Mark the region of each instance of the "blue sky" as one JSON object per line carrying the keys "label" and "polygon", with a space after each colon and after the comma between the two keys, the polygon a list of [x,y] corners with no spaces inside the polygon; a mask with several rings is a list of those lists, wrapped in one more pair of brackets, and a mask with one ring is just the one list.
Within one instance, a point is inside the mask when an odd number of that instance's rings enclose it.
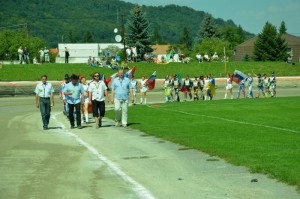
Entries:
{"label": "blue sky", "polygon": [[150,5],[155,6],[173,4],[190,7],[196,10],[204,11],[212,14],[214,18],[222,18],[225,20],[232,19],[237,25],[241,25],[243,29],[252,33],[257,34],[261,32],[264,25],[268,21],[277,27],[281,26],[280,25],[281,21],[285,21],[288,33],[298,36],[300,36],[300,0],[247,0],[249,1],[241,0],[216,0],[212,1],[200,0],[122,0],[124,1],[142,5]]}

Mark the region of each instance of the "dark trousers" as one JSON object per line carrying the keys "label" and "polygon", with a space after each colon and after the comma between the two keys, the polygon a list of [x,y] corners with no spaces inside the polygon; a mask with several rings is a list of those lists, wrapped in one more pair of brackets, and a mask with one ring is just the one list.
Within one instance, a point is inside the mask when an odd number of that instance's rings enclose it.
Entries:
{"label": "dark trousers", "polygon": [[43,127],[48,127],[49,122],[50,118],[51,106],[50,102],[50,98],[44,98],[40,97],[39,99],[39,103],[41,115],[42,117]]}
{"label": "dark trousers", "polygon": [[100,101],[94,100],[93,99],[92,104],[93,117],[99,117],[99,113],[100,111],[100,116],[103,117],[104,117],[105,113],[105,103],[104,101]]}
{"label": "dark trousers", "polygon": [[76,104],[72,104],[68,103],[69,111],[69,118],[71,126],[74,126],[74,109],[75,107],[76,114],[76,118],[77,126],[80,126],[81,124],[81,116],[80,109],[81,103]]}
{"label": "dark trousers", "polygon": [[65,63],[69,63],[69,57],[67,55],[65,58]]}

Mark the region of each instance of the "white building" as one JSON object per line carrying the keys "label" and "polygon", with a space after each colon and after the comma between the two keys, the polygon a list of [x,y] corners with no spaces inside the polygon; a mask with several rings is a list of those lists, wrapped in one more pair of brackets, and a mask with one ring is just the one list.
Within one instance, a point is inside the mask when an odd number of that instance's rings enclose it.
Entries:
{"label": "white building", "polygon": [[110,46],[115,46],[121,49],[123,49],[123,44],[119,43],[59,43],[58,46],[58,55],[56,58],[56,63],[65,63],[65,47],[67,47],[69,51],[70,56],[69,59],[69,63],[87,63],[88,58],[91,56],[93,58],[95,56],[96,60],[100,61],[101,54],[103,54],[104,50]]}

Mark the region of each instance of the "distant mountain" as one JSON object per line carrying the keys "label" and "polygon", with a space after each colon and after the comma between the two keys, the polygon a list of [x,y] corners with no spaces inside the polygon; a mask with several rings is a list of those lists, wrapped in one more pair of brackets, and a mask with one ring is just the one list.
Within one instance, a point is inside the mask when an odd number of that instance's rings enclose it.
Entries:
{"label": "distant mountain", "polygon": [[[27,23],[29,36],[37,36],[46,40],[47,44],[51,47],[57,47],[57,44],[63,42],[70,42],[72,39],[79,43],[84,41],[85,35],[91,33],[94,42],[114,42],[115,33],[112,31],[116,28],[121,29],[121,20],[123,15],[125,24],[129,12],[135,5],[131,3],[124,2],[119,0],[29,0],[10,0],[8,1],[1,1],[0,14],[0,27],[6,27],[13,30],[23,30]],[[173,5],[155,7],[151,6],[143,6],[143,10],[146,12],[148,19],[151,23],[151,28],[158,30],[163,40],[169,43],[178,43],[184,27],[187,27],[191,34],[195,36],[199,30],[205,14],[203,11],[197,11],[191,8]],[[237,25],[231,20],[225,21],[219,18],[214,20],[215,24],[220,28],[227,26],[231,26],[237,29]],[[255,35],[248,32],[244,32],[246,39]]]}

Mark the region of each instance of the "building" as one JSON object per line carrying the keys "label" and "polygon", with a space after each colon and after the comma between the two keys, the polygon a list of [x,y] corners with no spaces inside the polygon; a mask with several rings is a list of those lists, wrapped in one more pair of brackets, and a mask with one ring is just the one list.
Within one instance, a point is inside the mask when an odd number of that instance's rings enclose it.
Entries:
{"label": "building", "polygon": [[[119,43],[61,43],[59,44],[58,45],[58,54],[56,58],[56,63],[65,63],[65,47],[67,47],[69,51],[70,56],[69,59],[69,63],[87,63],[88,58],[91,57],[95,57],[96,60],[99,61],[103,55],[104,49],[106,49],[109,47],[116,47],[120,49],[123,49],[123,44]],[[110,53],[110,56],[114,56],[113,53]]]}
{"label": "building", "polygon": [[[252,38],[237,46],[236,47],[234,52],[233,59],[235,61],[243,61],[246,55],[248,55],[251,57],[253,56],[254,48],[254,42],[256,41],[257,37],[257,36]],[[300,38],[296,36],[289,34],[283,34],[283,37],[286,41],[288,45],[287,53],[290,53],[292,56],[292,61],[295,62],[299,62],[300,60]]]}

